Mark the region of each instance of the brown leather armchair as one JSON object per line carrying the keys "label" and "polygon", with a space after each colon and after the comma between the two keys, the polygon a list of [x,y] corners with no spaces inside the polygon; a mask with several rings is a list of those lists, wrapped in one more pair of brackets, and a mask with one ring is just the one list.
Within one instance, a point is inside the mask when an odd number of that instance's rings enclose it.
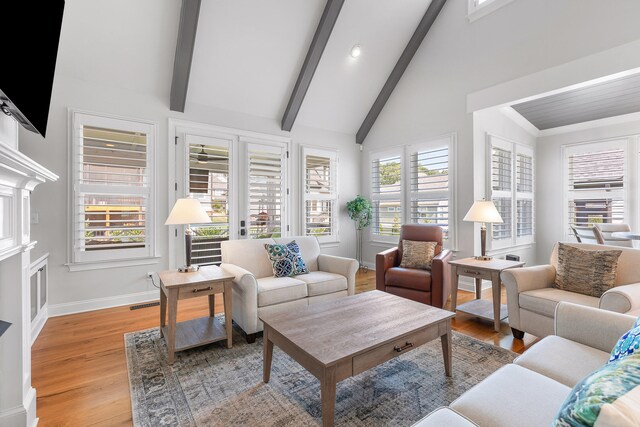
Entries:
{"label": "brown leather armchair", "polygon": [[[399,246],[376,254],[376,288],[380,290],[443,309],[450,295],[450,269],[448,262],[452,256],[451,251],[443,249],[442,242],[443,237],[442,228],[438,226],[418,224],[408,224],[401,227]],[[437,242],[431,270],[411,269],[399,267],[402,257],[402,239],[408,240]]]}

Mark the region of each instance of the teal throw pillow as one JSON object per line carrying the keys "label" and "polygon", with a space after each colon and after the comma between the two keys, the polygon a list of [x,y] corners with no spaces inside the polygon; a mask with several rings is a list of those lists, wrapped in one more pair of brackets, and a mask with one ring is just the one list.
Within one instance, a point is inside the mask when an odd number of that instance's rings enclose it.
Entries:
{"label": "teal throw pillow", "polygon": [[639,317],[632,328],[624,334],[620,338],[612,351],[609,361],[609,363],[632,354],[636,354],[640,353],[640,317]]}
{"label": "teal throw pillow", "polygon": [[275,277],[287,277],[309,273],[309,271],[300,253],[300,249],[295,240],[287,244],[265,244],[265,248],[272,264],[273,272]]}
{"label": "teal throw pillow", "polygon": [[[640,405],[628,404],[638,399],[638,393],[631,391],[640,385],[640,354],[636,353],[630,356],[624,357],[604,365],[599,369],[588,376],[575,386],[563,404],[552,426],[557,427],[592,427],[604,412],[608,421],[600,421],[600,424],[621,426],[636,425],[628,420],[639,419]],[[626,398],[616,403],[622,397]],[[630,410],[634,414],[628,414]]]}

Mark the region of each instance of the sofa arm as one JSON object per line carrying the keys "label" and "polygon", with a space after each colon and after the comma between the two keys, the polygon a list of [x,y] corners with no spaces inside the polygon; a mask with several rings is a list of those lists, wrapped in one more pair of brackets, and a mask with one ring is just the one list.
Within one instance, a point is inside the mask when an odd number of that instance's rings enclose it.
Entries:
{"label": "sofa arm", "polygon": [[220,266],[225,272],[234,275],[232,292],[233,304],[232,317],[241,328],[248,334],[255,333],[258,329],[258,319],[257,315],[258,301],[258,290],[257,281],[255,277],[252,273],[245,269],[233,264],[222,263]]}
{"label": "sofa arm", "polygon": [[376,289],[378,290],[385,291],[385,275],[387,270],[399,264],[398,255],[398,247],[395,247],[376,254]]}
{"label": "sofa arm", "polygon": [[599,308],[620,313],[637,312],[640,308],[640,283],[631,284],[615,287],[605,292],[601,297],[599,303]]}
{"label": "sofa arm", "polygon": [[610,353],[620,337],[634,325],[635,318],[627,315],[601,309],[564,302],[560,302],[556,307],[555,316],[555,335]]}
{"label": "sofa arm", "polygon": [[359,267],[358,263],[355,259],[323,254],[318,255],[318,266],[319,270],[345,276],[347,279],[347,287],[348,295],[355,295],[355,275]]}
{"label": "sofa arm", "polygon": [[509,325],[513,328],[524,332],[527,328],[520,324],[519,293],[531,290],[552,287],[555,280],[556,271],[552,265],[540,265],[536,266],[519,268],[513,268],[502,271],[501,275],[501,279],[504,284],[507,295],[507,304],[509,321]]}
{"label": "sofa arm", "polygon": [[431,279],[432,283],[431,290],[431,305],[438,308],[443,308],[451,294],[451,269],[448,262],[452,259],[453,253],[449,250],[442,250],[439,254],[432,259],[431,268]]}

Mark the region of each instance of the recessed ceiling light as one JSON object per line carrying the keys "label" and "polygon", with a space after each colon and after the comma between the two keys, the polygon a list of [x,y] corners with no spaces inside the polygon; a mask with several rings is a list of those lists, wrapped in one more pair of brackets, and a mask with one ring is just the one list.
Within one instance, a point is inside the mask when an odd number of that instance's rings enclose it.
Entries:
{"label": "recessed ceiling light", "polygon": [[108,147],[115,147],[115,144],[110,143],[106,143],[105,146]]}
{"label": "recessed ceiling light", "polygon": [[352,47],[350,54],[352,58],[357,58],[361,55],[362,51],[361,46],[358,44],[357,44]]}

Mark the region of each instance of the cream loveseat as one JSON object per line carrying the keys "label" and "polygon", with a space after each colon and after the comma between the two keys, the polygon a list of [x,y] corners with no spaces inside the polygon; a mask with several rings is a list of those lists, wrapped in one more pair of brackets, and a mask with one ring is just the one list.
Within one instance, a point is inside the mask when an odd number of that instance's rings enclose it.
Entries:
{"label": "cream loveseat", "polygon": [[542,338],[553,333],[553,317],[557,304],[562,301],[633,315],[640,315],[640,250],[630,248],[578,243],[570,243],[570,245],[586,250],[599,250],[608,249],[621,250],[616,273],[615,287],[607,291],[599,298],[554,288],[557,263],[557,244],[554,246],[549,264],[515,269],[509,269],[502,272],[501,277],[507,292],[508,320],[515,338],[522,338],[524,331]]}
{"label": "cream loveseat", "polygon": [[[280,238],[233,240],[225,241],[221,243],[222,261],[221,268],[235,276],[233,290],[232,306],[233,320],[247,333],[247,341],[251,343],[255,340],[255,334],[263,330],[263,325],[258,316],[266,312],[297,307],[354,294],[355,290],[355,275],[359,264],[353,259],[321,254],[317,238],[308,236]],[[289,243],[294,239],[300,248],[301,255],[310,273],[291,277],[274,277],[271,263],[264,245],[278,243]]]}
{"label": "cream loveseat", "polygon": [[[635,317],[564,302],[557,305],[555,335],[547,336],[534,345],[512,363],[501,368],[462,395],[447,407],[439,408],[418,422],[413,427],[467,427],[471,426],[492,427],[531,427],[550,426],[573,387],[585,377],[606,363],[618,339],[634,325]],[[616,425],[609,415],[601,413],[597,425]],[[452,369],[455,377],[455,362]]]}

